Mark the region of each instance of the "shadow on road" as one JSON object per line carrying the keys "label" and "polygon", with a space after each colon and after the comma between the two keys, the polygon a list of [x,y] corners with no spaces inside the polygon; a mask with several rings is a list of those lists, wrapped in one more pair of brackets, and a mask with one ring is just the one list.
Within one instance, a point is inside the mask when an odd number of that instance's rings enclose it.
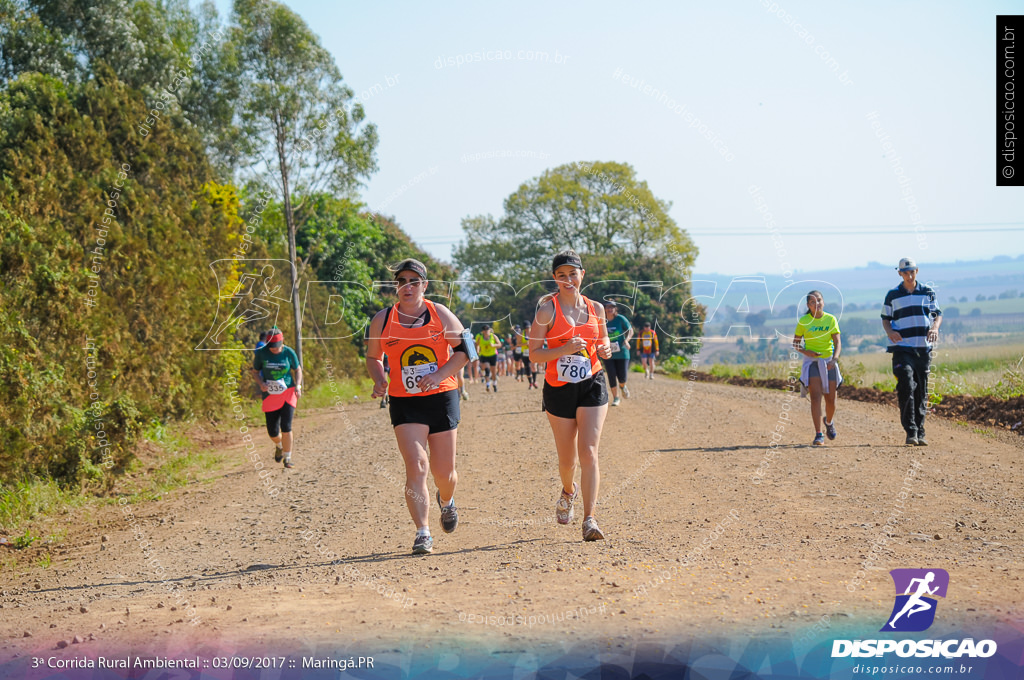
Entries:
{"label": "shadow on road", "polygon": [[162,584],[187,582],[198,583],[221,580],[226,578],[239,577],[256,572],[339,566],[351,564],[371,564],[433,556],[438,557],[443,556],[493,552],[515,546],[540,542],[549,539],[539,538],[523,539],[509,542],[450,551],[441,551],[423,556],[414,556],[408,552],[394,553],[374,553],[318,563],[293,562],[285,564],[275,564],[259,563],[240,568],[209,574],[185,576],[155,580],[120,581],[107,583],[87,584],[34,590],[31,592],[40,593],[89,589],[103,589],[112,587],[155,586]]}
{"label": "shadow on road", "polygon": [[[743,445],[716,447],[701,447],[645,450],[640,453],[647,453],[696,452],[716,452],[750,450],[763,450],[767,448],[764,444],[759,445]],[[871,444],[854,444],[840,445],[832,444],[822,447],[814,447],[809,444],[796,444],[780,445],[773,448],[777,449],[802,449],[806,448],[825,449],[848,448],[871,448]]]}

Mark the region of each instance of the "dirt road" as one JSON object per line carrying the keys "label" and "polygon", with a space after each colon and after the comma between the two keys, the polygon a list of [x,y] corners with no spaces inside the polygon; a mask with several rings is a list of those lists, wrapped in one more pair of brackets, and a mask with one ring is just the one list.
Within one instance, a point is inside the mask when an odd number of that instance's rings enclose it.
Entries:
{"label": "dirt road", "polygon": [[[68,539],[47,568],[26,562],[3,578],[0,619],[0,661],[45,650],[48,655],[125,648],[211,655],[252,648],[372,650],[409,644],[520,650],[536,645],[584,642],[605,648],[718,632],[737,635],[776,630],[813,640],[812,626],[880,628],[893,603],[892,567],[942,567],[951,573],[951,587],[933,632],[1023,618],[1005,603],[1023,603],[1024,475],[1019,436],[989,433],[935,418],[929,421],[930,447],[905,448],[894,409],[840,399],[837,441],[813,449],[808,403],[778,391],[632,376],[633,397],[608,414],[601,450],[602,492],[598,515],[608,540],[583,544],[579,520],[569,528],[553,522],[558,486],[553,441],[536,392],[506,378],[495,395],[474,384],[464,405],[458,452],[460,525],[453,535],[441,533],[436,505],[430,513],[436,553],[422,558],[409,555],[414,531],[403,501],[404,473],[386,413],[365,398],[340,413],[325,411],[296,420],[295,470],[268,465],[278,496],[271,498],[234,432],[226,470],[147,504],[112,504],[89,516],[71,515],[54,521],[68,530]],[[766,458],[770,434],[783,426],[778,447]],[[267,460],[273,454],[262,433],[256,438]],[[84,641],[50,652],[77,635]],[[867,558],[877,567],[857,576]]]}

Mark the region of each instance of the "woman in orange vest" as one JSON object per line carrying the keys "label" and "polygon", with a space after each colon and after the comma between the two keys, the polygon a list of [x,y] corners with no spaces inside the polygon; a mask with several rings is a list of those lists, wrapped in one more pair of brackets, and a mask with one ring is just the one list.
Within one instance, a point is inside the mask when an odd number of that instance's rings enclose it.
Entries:
{"label": "woman in orange vest", "polygon": [[[608,390],[603,369],[597,357],[610,358],[611,351],[603,307],[580,294],[580,288],[585,272],[580,258],[574,251],[566,250],[553,257],[552,272],[558,287],[558,292],[541,298],[530,332],[530,359],[538,363],[547,362],[543,392],[543,404],[555,439],[562,485],[560,497],[556,503],[556,521],[568,525],[573,519],[575,501],[582,490],[584,514],[583,540],[592,541],[605,538],[594,517],[600,481],[598,454],[600,435],[608,408]],[[579,486],[574,481],[577,458],[581,469],[581,482]]]}
{"label": "woman in orange vest", "polygon": [[[457,427],[461,416],[457,374],[476,354],[472,337],[453,313],[444,306],[425,299],[427,275],[425,266],[417,260],[407,259],[395,266],[398,303],[377,313],[372,320],[367,341],[366,367],[374,383],[373,398],[388,394],[391,420],[406,470],[405,497],[410,514],[417,527],[412,553],[419,554],[432,553],[433,541],[429,531],[427,475],[428,466],[438,488],[436,497],[441,510],[441,525],[446,534],[453,532],[458,524],[458,513],[454,503],[457,474],[455,467]],[[386,352],[389,358],[389,375],[385,374],[381,357]]]}

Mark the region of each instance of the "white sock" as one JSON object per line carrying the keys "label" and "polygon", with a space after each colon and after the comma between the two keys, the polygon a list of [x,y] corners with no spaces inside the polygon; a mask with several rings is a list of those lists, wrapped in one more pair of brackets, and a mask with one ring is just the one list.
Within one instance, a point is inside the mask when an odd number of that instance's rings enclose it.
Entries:
{"label": "white sock", "polygon": [[289,451],[284,451],[283,453],[284,459],[288,460],[291,456],[291,452]]}
{"label": "white sock", "polygon": [[450,507],[453,505],[454,499],[454,494],[447,504],[443,504],[442,507]]}
{"label": "white sock", "polygon": [[417,529],[417,537],[422,536],[431,536],[430,532],[429,527],[421,527]]}

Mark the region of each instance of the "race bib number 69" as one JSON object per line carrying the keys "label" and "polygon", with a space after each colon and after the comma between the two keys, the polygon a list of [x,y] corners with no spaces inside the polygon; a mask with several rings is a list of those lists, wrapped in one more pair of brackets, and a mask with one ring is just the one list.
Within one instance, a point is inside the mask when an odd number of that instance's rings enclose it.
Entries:
{"label": "race bib number 69", "polygon": [[438,366],[436,362],[407,366],[402,368],[402,378],[406,392],[410,394],[417,394],[422,392],[418,385],[419,378],[434,373],[438,370]]}

